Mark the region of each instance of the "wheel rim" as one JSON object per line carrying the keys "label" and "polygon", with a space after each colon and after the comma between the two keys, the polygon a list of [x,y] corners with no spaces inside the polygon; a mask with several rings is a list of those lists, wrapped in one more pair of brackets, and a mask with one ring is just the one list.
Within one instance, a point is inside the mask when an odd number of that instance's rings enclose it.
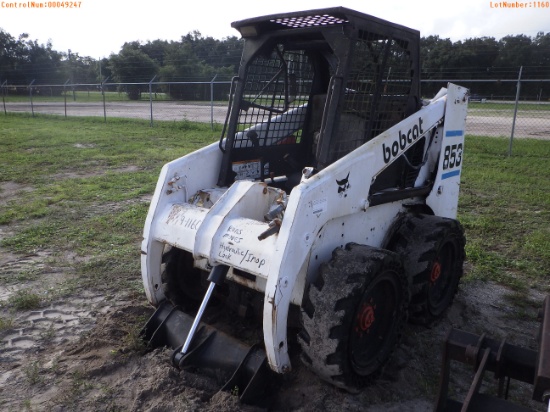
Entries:
{"label": "wheel rim", "polygon": [[357,308],[350,335],[350,358],[353,369],[358,374],[364,376],[371,374],[383,362],[393,346],[391,340],[393,339],[399,293],[395,278],[393,273],[386,273],[373,282],[366,290]]}
{"label": "wheel rim", "polygon": [[455,278],[454,269],[455,271],[455,259],[456,255],[454,246],[451,242],[447,242],[441,247],[437,256],[433,262],[430,274],[428,293],[428,302],[430,311],[433,315],[437,316],[443,312],[447,306],[452,296],[453,289],[452,285]]}

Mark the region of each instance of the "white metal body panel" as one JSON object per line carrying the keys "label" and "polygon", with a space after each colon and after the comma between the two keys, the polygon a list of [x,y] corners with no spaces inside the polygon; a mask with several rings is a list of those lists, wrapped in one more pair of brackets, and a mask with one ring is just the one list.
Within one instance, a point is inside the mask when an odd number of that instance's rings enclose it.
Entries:
{"label": "white metal body panel", "polygon": [[214,187],[219,173],[222,155],[216,142],[206,147],[164,165],[161,171],[145,222],[141,252],[142,279],[148,300],[155,306],[165,298],[161,286],[161,269],[160,265],[164,243],[174,244],[178,238],[182,243],[185,236],[177,233],[172,233],[166,228],[161,232],[157,233],[160,219],[168,219],[167,214],[174,204],[180,204],[185,207],[188,203],[189,196],[206,187]]}
{"label": "white metal body panel", "polygon": [[[407,203],[421,200],[413,199],[369,207],[369,190],[378,175],[425,134],[427,141],[432,130],[438,127],[438,133],[427,147],[426,164],[417,179],[415,186],[424,185],[439,162],[436,181],[427,203],[437,215],[453,217],[456,213],[461,162],[456,164],[456,151],[464,135],[467,90],[450,84],[448,90],[414,114],[311,177],[305,177],[290,193],[279,232],[260,241],[257,236],[269,228],[263,217],[280,193],[261,182],[237,181],[209,208],[188,204],[188,198],[200,190],[214,187],[221,158],[220,150],[213,145],[170,163],[163,168],[146,222],[142,251],[142,275],[148,299],[155,305],[164,298],[160,287],[160,266],[163,243],[167,243],[192,252],[198,266],[207,269],[211,266],[222,264],[257,275],[257,282],[239,280],[229,272],[228,278],[265,293],[263,324],[265,347],[270,367],[277,372],[287,372],[291,369],[287,344],[287,320],[290,303],[300,304],[307,276],[315,273],[321,263],[329,260],[333,250],[350,242],[381,246],[390,228]],[[445,165],[444,152],[455,146],[455,161],[450,169],[451,153]],[[179,177],[176,191],[169,191],[175,176]],[[441,133],[450,135],[442,139]]]}
{"label": "white metal body panel", "polygon": [[452,218],[456,218],[462,165],[465,133],[465,127],[467,112],[467,99],[468,89],[451,84],[449,84],[446,106],[445,121],[443,126],[441,147],[439,160],[438,171],[434,185],[434,189],[427,198],[426,202],[434,212],[435,215]]}

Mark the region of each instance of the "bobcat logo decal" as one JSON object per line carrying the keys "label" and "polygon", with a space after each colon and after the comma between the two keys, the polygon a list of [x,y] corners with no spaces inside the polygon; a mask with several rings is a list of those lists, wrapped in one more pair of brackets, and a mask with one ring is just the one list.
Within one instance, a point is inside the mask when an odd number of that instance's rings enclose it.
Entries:
{"label": "bobcat logo decal", "polygon": [[350,173],[348,171],[348,175],[345,178],[340,180],[336,180],[336,182],[338,186],[338,194],[345,197],[347,196],[346,192],[349,188],[350,186],[349,181],[349,177]]}

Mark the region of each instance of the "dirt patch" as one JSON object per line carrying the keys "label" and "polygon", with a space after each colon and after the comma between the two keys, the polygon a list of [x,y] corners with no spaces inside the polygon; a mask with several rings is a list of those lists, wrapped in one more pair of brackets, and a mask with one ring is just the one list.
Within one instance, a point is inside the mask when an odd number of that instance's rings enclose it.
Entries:
{"label": "dirt patch", "polygon": [[12,199],[16,196],[23,192],[29,192],[35,189],[31,187],[27,186],[14,182],[0,182],[0,206],[4,206]]}
{"label": "dirt patch", "polygon": [[81,143],[78,143],[74,144],[74,147],[77,148],[87,149],[88,148],[95,148],[96,146],[95,144]]}
{"label": "dirt patch", "polygon": [[[142,294],[126,290],[111,290],[109,285],[98,285],[96,290],[75,289],[59,294],[66,281],[75,275],[75,266],[92,257],[78,257],[68,250],[61,256],[43,250],[24,256],[12,254],[0,249],[0,318],[0,409],[54,411],[76,410],[84,412],[101,410],[128,411],[256,411],[265,409],[240,404],[236,396],[219,390],[223,384],[219,377],[177,370],[170,365],[170,349],[147,351],[139,337],[139,331],[153,311]],[[265,401],[271,411],[329,411],[338,410],[383,412],[402,411],[420,412],[433,410],[441,366],[441,348],[447,334],[452,327],[478,334],[484,334],[535,350],[538,324],[534,319],[544,297],[541,293],[531,292],[526,305],[519,307],[511,302],[512,291],[491,283],[467,282],[461,286],[453,305],[443,318],[430,328],[412,325],[405,326],[402,342],[379,378],[359,394],[351,394],[323,382],[300,363],[297,345],[290,345],[293,369],[291,373],[274,380],[271,396]],[[473,378],[472,368],[458,366],[451,376],[452,396],[462,400]],[[39,294],[40,304],[32,309],[15,310],[10,300],[22,289]],[[531,387],[513,383],[510,398],[535,409],[543,410],[542,404],[529,402]],[[14,198],[19,191],[31,188],[9,183],[2,185],[0,202]],[[122,204],[109,203],[96,208],[88,213],[117,210]],[[17,227],[1,226],[0,237],[9,236]],[[233,328],[242,339],[242,323]]]}
{"label": "dirt patch", "polygon": [[[89,411],[104,410],[137,411],[256,411],[260,408],[243,405],[230,393],[220,392],[221,383],[214,377],[174,369],[169,363],[170,351],[166,349],[146,351],[138,336],[139,329],[153,311],[140,299],[116,294],[107,300],[104,295],[86,292],[36,310],[17,312],[13,319],[13,326],[0,334],[0,404],[4,410],[70,410]],[[358,394],[350,394],[323,382],[302,366],[293,352],[293,372],[276,381],[269,409],[276,411],[324,411],[339,410],[362,411],[429,411],[433,409],[440,369],[441,346],[451,326],[500,338],[506,337],[509,342],[531,348],[535,346],[535,334],[539,325],[534,320],[537,305],[542,301],[543,295],[533,294],[530,298],[534,304],[521,318],[507,301],[508,290],[494,284],[474,282],[462,286],[454,304],[443,319],[430,328],[411,325],[407,326],[402,344],[397,348],[390,362],[378,380]],[[459,398],[465,394],[472,379],[472,370],[462,367],[452,377],[453,393]],[[529,399],[529,388],[513,384],[511,395],[520,399]],[[10,316],[10,312],[4,307],[2,316]],[[542,409],[542,404],[527,404],[532,407]]]}

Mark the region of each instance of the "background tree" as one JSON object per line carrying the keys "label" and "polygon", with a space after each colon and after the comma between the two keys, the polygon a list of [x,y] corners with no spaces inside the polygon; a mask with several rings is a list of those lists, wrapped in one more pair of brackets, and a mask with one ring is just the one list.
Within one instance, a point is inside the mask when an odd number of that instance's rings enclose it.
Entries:
{"label": "background tree", "polygon": [[24,44],[23,40],[29,35],[23,34],[17,39],[16,39],[8,33],[0,29],[0,79],[10,79],[12,83],[25,83],[26,81],[22,70]]}
{"label": "background tree", "polygon": [[[15,83],[27,85],[34,81],[37,85],[42,84],[53,84],[64,83],[66,74],[61,63],[63,58],[63,54],[54,50],[50,41],[46,45],[38,43],[36,40],[28,40],[28,34],[21,34],[17,40],[12,36],[0,29],[0,79],[9,79],[11,84]],[[38,93],[46,89],[36,88]],[[18,91],[27,93],[25,89],[18,89]]]}
{"label": "background tree", "polygon": [[156,61],[139,49],[139,44],[126,43],[119,54],[110,56],[109,64],[114,80],[121,83],[125,83],[124,88],[129,98],[133,100],[138,100],[141,96],[141,92],[145,90],[146,86],[134,83],[146,83],[159,73],[159,67]]}
{"label": "background tree", "polygon": [[[27,85],[34,79],[36,84],[63,84],[69,79],[74,83],[98,83],[108,77],[110,82],[140,83],[144,85],[128,84],[123,88],[131,99],[138,99],[154,76],[165,82],[195,82],[187,85],[175,84],[158,86],[157,91],[162,91],[177,99],[210,99],[210,90],[208,83],[215,77],[217,81],[228,81],[237,73],[243,46],[243,40],[234,36],[220,40],[204,36],[198,31],[191,32],[181,37],[179,41],[154,40],[144,43],[137,41],[125,43],[119,52],[99,61],[88,57],[82,57],[76,52],[56,52],[51,43],[41,44],[24,34],[16,38],[0,29],[0,84],[7,80],[11,84]],[[454,80],[471,89],[472,93],[485,96],[515,97],[515,83],[501,81],[517,79],[519,68],[523,67],[522,78],[532,80],[550,78],[550,33],[540,32],[534,38],[524,35],[510,35],[497,40],[492,37],[471,38],[454,42],[447,38],[431,35],[420,39],[422,79],[428,81],[422,84],[424,96],[434,95],[449,80]],[[542,98],[549,88],[541,82],[526,82],[522,89],[522,94],[532,97]],[[226,99],[229,92],[229,85],[216,85],[214,99]],[[494,79],[494,82],[468,82],[469,79]],[[22,86],[18,91],[27,92]]]}

